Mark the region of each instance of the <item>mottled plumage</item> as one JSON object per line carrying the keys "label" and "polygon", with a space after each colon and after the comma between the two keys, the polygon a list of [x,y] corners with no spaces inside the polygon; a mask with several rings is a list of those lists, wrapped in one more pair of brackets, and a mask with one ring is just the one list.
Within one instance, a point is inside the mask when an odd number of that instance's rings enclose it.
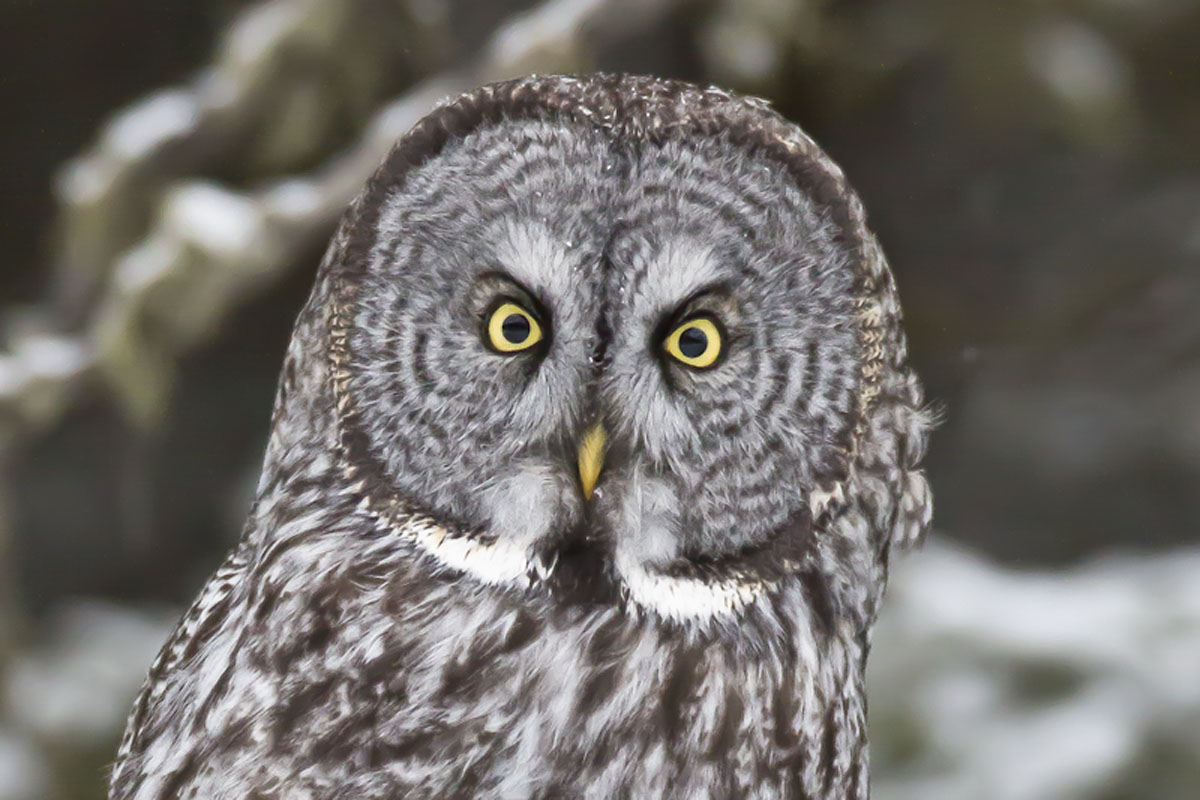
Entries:
{"label": "mottled plumage", "polygon": [[[287,355],[259,490],[242,542],[205,588],[159,657],[135,709],[112,778],[111,798],[865,798],[868,793],[863,670],[892,547],[916,541],[930,520],[930,497],[920,466],[929,422],[906,353],[896,292],[886,262],[842,173],[805,134],[759,101],[654,78],[534,77],[484,88],[439,107],[402,139],[347,212],[321,267]],[[582,492],[575,459],[585,432],[601,423],[609,444],[594,497]],[[537,324],[544,337],[519,352],[498,351],[489,319],[500,303],[516,303],[533,321],[505,317],[517,340]],[[688,353],[719,339],[719,358],[700,367],[667,353],[670,331],[702,318],[709,340],[693,332]]]}

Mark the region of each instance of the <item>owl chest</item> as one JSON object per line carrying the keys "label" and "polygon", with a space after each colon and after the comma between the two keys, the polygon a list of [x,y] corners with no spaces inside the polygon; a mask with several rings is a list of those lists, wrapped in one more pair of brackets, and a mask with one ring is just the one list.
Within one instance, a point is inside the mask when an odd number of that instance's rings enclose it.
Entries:
{"label": "owl chest", "polygon": [[823,706],[821,676],[798,674],[797,665],[773,658],[757,663],[736,661],[733,653],[710,642],[691,641],[611,612],[564,619],[536,617],[519,608],[505,610],[444,606],[440,614],[396,618],[394,610],[354,611],[355,625],[324,631],[321,625],[293,625],[272,651],[241,657],[285,668],[237,691],[241,699],[215,711],[208,724],[239,732],[248,751],[215,772],[247,790],[279,785],[298,796],[421,797],[856,798],[857,769],[861,708]]}

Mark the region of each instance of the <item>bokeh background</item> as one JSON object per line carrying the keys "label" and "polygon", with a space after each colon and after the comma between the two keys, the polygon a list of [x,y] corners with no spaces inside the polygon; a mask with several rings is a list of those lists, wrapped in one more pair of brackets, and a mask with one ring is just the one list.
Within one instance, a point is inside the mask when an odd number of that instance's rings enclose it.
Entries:
{"label": "bokeh background", "polygon": [[393,140],[440,98],[483,82],[532,72],[610,70],[657,73],[764,95],[826,147],[858,187],[898,277],[914,358],[942,419],[927,462],[936,498],[935,531],[924,550],[898,563],[870,669],[876,797],[885,800],[1191,799],[1200,791],[1200,0],[452,0],[6,0],[0,13],[0,800],[97,799],[131,697],[174,619],[237,536],[255,481],[284,344],[337,216]]}

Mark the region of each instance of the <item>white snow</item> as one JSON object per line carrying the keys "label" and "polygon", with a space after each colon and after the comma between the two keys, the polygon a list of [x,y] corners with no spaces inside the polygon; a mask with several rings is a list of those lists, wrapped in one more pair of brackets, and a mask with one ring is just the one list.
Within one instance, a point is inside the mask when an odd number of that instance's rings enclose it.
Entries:
{"label": "white snow", "polygon": [[1000,568],[973,554],[935,542],[898,563],[876,635],[869,672],[877,800],[1054,800],[1105,797],[1114,783],[1153,768],[1154,748],[1168,741],[1200,760],[1200,550],[1187,549],[1151,556],[1115,556],[1066,571],[1024,572]]}
{"label": "white snow", "polygon": [[164,226],[181,240],[229,261],[244,261],[262,241],[263,229],[263,215],[258,205],[244,196],[211,183],[195,182],[173,189],[165,200],[163,214]]}
{"label": "white snow", "polygon": [[168,90],[152,94],[124,111],[111,121],[101,137],[107,151],[125,160],[143,159],[151,151],[168,141],[179,137],[191,130],[195,125],[199,116],[197,100],[192,92],[185,90]]}

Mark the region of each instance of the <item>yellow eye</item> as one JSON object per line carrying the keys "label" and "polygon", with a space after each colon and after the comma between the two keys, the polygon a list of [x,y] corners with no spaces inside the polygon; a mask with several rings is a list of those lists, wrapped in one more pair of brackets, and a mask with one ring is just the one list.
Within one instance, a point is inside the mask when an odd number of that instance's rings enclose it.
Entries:
{"label": "yellow eye", "polygon": [[722,352],[721,332],[715,321],[707,317],[697,317],[683,323],[673,330],[667,337],[664,345],[667,352],[675,359],[689,366],[701,369],[713,366]]}
{"label": "yellow eye", "polygon": [[543,336],[540,324],[529,312],[512,302],[503,302],[491,313],[486,326],[487,343],[495,350],[502,353],[515,353],[532,347],[542,340]]}

